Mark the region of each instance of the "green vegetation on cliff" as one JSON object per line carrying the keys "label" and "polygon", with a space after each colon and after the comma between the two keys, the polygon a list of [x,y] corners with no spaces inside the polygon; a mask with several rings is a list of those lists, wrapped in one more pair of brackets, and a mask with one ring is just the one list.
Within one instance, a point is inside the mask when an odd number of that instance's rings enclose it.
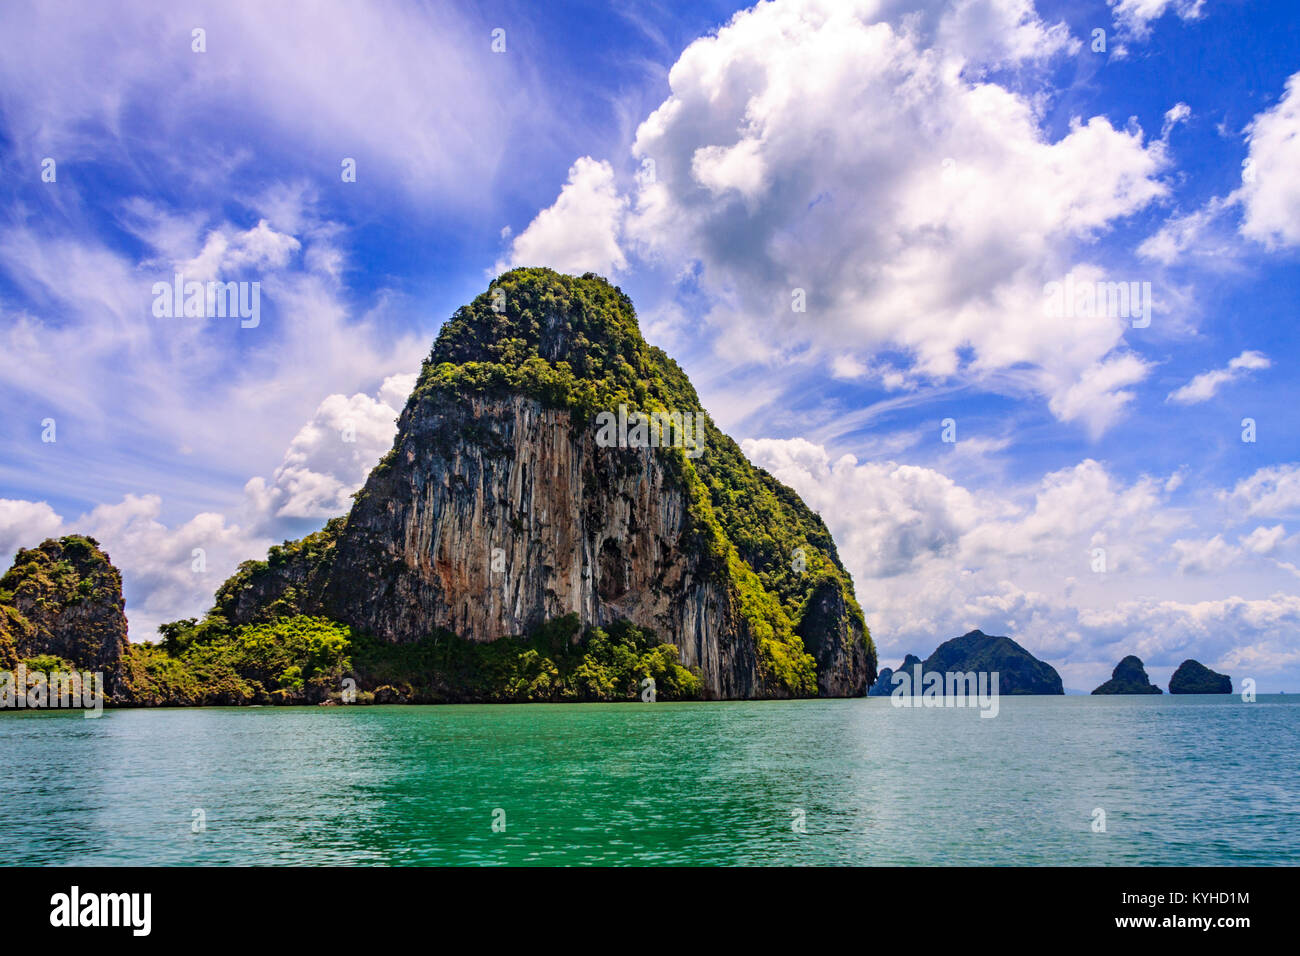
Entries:
{"label": "green vegetation on cliff", "polygon": [[320,530],[299,539],[270,547],[266,560],[249,560],[241,563],[234,574],[218,590],[206,623],[219,627],[241,617],[241,602],[252,600],[257,603],[256,610],[242,617],[259,622],[305,613],[308,609],[304,605],[305,593],[328,572],[339,534],[345,528],[347,519],[343,516],[331,520]]}
{"label": "green vegetation on cliff", "polygon": [[70,602],[106,596],[115,597],[114,589],[120,584],[120,578],[94,539],[83,535],[69,535],[58,539],[50,539],[35,548],[18,550],[10,568],[0,580],[0,603],[10,603],[23,593],[31,594],[36,601],[44,603],[58,596]]}
{"label": "green vegetation on cliff", "polygon": [[39,625],[19,610],[19,605],[36,612],[51,612],[84,602],[101,601],[120,601],[120,576],[93,539],[80,535],[69,535],[56,540],[50,539],[37,547],[18,551],[9,570],[0,579],[0,662],[15,663],[20,644],[37,640]]}
{"label": "green vegetation on cliff", "polygon": [[[96,649],[31,638],[42,626],[41,607],[57,607],[62,632],[93,618],[75,608],[79,597],[115,602],[122,642],[95,639],[97,648],[118,648],[125,700],[143,704],[217,704],[318,702],[338,693],[346,677],[380,700],[620,700],[637,698],[640,680],[654,678],[659,699],[686,699],[734,692],[763,697],[861,694],[875,673],[876,651],[827,527],[796,493],[747,460],[738,446],[704,415],[697,394],[677,362],[642,339],[632,303],[621,290],[595,275],[571,277],[542,268],[508,271],[444,325],[401,416],[406,424],[451,420],[472,451],[497,447],[501,436],[473,403],[500,407],[523,398],[566,412],[574,442],[589,442],[596,414],[626,407],[633,414],[693,415],[702,430],[692,447],[656,447],[653,476],[683,504],[662,520],[676,535],[668,544],[695,590],[662,597],[701,603],[694,640],[724,641],[725,673],[682,668],[675,630],[664,643],[653,630],[627,620],[584,631],[576,614],[549,621],[530,634],[484,641],[482,633],[450,634],[418,604],[426,579],[403,580],[414,558],[365,543],[369,533],[390,544],[406,530],[375,522],[376,492],[405,504],[412,488],[433,473],[454,484],[461,476],[423,462],[425,473],[408,474],[403,427],[351,512],[302,539],[271,548],[265,559],[245,561],[218,590],[207,616],[162,625],[160,643],[126,646],[119,576],[104,557],[102,575],[77,557],[100,555],[92,540],[68,537],[44,553],[24,552],[0,585],[0,660],[11,662],[37,654],[55,654],[84,666]],[[358,619],[351,610],[406,586],[396,609],[417,611],[395,634],[382,614]],[[647,459],[635,454],[601,460],[594,488],[598,500],[608,473],[643,467]],[[692,643],[690,658],[717,662],[718,644],[707,657]],[[443,441],[456,448],[455,434],[432,438],[435,459]],[[653,556],[619,556],[653,568]],[[518,515],[504,517],[517,535]]]}
{"label": "green vegetation on cliff", "polygon": [[943,643],[922,663],[922,673],[999,673],[999,694],[1006,695],[1048,694],[1059,695],[1065,693],[1059,673],[1050,665],[1038,659],[1015,641],[1005,636],[991,636],[977,629]]}

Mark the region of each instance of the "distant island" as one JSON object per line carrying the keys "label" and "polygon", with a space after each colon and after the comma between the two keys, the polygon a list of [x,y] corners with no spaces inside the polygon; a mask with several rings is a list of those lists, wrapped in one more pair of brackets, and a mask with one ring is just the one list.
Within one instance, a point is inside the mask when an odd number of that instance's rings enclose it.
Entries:
{"label": "distant island", "polygon": [[1182,662],[1170,678],[1169,690],[1170,694],[1232,694],[1232,683],[1230,677],[1213,671],[1196,660],[1189,659]]}
{"label": "distant island", "polygon": [[[893,680],[894,669],[886,667],[879,671],[877,682],[870,688],[868,696],[890,696],[895,686]],[[915,654],[907,654],[897,670],[912,673],[915,665],[924,663]]]}
{"label": "distant island", "polygon": [[[991,636],[977,629],[943,643],[924,661],[909,653],[898,670],[912,674],[918,664],[922,673],[999,673],[998,692],[1002,695],[1064,695],[1064,689],[1059,673],[1050,665],[1036,658],[1014,640],[1004,636]],[[894,690],[894,670],[886,668],[880,672],[880,679],[870,692],[870,696],[889,696]]]}
{"label": "distant island", "polygon": [[1142,661],[1134,655],[1128,655],[1121,660],[1113,670],[1111,678],[1091,692],[1095,695],[1162,694],[1161,689],[1149,681]]}
{"label": "distant island", "polygon": [[[1059,674],[1052,666],[1038,659],[1010,638],[990,636],[978,629],[941,644],[925,661],[913,654],[907,654],[897,670],[887,667],[880,669],[878,682],[869,689],[868,697],[889,697],[895,690],[894,674],[906,671],[912,684],[918,666],[921,674],[957,672],[999,672],[999,693],[1006,695],[1056,695],[1065,693]],[[1092,691],[1090,695],[1162,695],[1163,690],[1150,681],[1141,658],[1128,654],[1113,669],[1111,678]],[[1174,694],[1231,694],[1231,679],[1189,659],[1183,662],[1171,677],[1169,693]]]}

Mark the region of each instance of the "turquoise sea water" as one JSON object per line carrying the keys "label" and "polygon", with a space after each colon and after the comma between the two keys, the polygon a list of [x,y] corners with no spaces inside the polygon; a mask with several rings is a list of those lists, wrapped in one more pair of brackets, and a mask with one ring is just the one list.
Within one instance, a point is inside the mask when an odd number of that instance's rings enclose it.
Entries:
{"label": "turquoise sea water", "polygon": [[[95,721],[70,712],[0,714],[5,781],[0,798],[0,862],[27,864],[1298,864],[1300,856],[1300,696],[1268,696],[1248,705],[1236,697],[1002,698],[994,720],[963,709],[898,709],[888,699],[746,703],[212,709],[109,711]],[[1105,811],[1106,832],[1093,832],[1096,807]],[[206,829],[194,833],[195,810],[202,810]]]}

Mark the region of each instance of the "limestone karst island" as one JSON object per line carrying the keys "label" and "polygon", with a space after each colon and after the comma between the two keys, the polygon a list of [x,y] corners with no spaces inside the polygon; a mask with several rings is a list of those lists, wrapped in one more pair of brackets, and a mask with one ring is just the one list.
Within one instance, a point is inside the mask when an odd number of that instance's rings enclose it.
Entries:
{"label": "limestone karst island", "polygon": [[[862,696],[876,676],[876,653],[847,572],[824,522],[789,488],[754,466],[709,419],[687,377],[669,356],[643,341],[630,299],[602,278],[519,268],[501,276],[445,324],[401,415],[393,448],[373,470],[350,510],[319,531],[246,562],[220,587],[206,616],[163,625],[158,643],[128,643],[118,575],[94,540],[71,536],[20,552],[0,585],[0,653],[10,662],[103,668],[115,704],[317,703],[340,699],[350,678],[361,702],[564,701],[636,699],[648,677],[662,700]],[[642,417],[629,428],[627,408]],[[607,422],[622,407],[619,428]]]}

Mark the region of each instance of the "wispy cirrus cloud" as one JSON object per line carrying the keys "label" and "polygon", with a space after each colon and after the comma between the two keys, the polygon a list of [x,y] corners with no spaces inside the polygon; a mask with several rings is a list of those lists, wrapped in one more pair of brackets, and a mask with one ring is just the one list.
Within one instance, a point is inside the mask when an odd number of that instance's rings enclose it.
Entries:
{"label": "wispy cirrus cloud", "polygon": [[247,182],[264,176],[258,164],[305,171],[312,168],[338,181],[343,158],[356,159],[359,183],[380,183],[394,196],[469,210],[492,205],[494,181],[515,136],[545,136],[556,118],[532,60],[492,53],[490,25],[451,5],[420,5],[387,0],[365,5],[237,0],[222,4],[133,0],[107,5],[52,0],[41,4],[7,4],[0,12],[0,33],[24,42],[9,44],[0,68],[0,109],[22,162],[34,167],[45,155],[67,164],[106,160],[143,174],[164,174],[205,192],[237,174]]}
{"label": "wispy cirrus cloud", "polygon": [[1167,396],[1167,401],[1187,405],[1208,401],[1216,395],[1220,388],[1243,378],[1253,371],[1271,368],[1272,362],[1266,355],[1257,351],[1245,351],[1236,357],[1230,360],[1226,367],[1205,372],[1198,375],[1184,385],[1173,391]]}
{"label": "wispy cirrus cloud", "polygon": [[1198,20],[1203,14],[1206,0],[1106,0],[1112,8],[1115,21],[1122,29],[1135,38],[1144,39],[1150,35],[1153,23],[1168,13],[1172,13],[1182,20],[1187,21]]}
{"label": "wispy cirrus cloud", "polygon": [[1138,247],[1139,255],[1170,266],[1194,255],[1204,261],[1243,256],[1245,247],[1257,246],[1271,252],[1300,246],[1300,142],[1300,72],[1288,77],[1279,102],[1255,115],[1243,132],[1248,154],[1242,162],[1240,184],[1226,195],[1213,196],[1190,212],[1177,211]]}
{"label": "wispy cirrus cloud", "polygon": [[[0,300],[0,314],[4,315],[1,394],[16,416],[25,413],[36,423],[48,414],[93,435],[104,455],[144,446],[182,454],[221,471],[242,466],[249,470],[279,450],[330,388],[369,389],[391,374],[415,368],[427,347],[426,336],[414,329],[384,335],[383,299],[361,309],[337,278],[337,260],[342,254],[327,223],[303,220],[301,237],[278,231],[262,216],[245,230],[224,221],[201,227],[202,217],[177,220],[154,208],[151,226],[139,229],[158,240],[137,259],[92,239],[50,239],[25,226],[0,236],[0,270],[23,292],[23,307]],[[258,328],[242,329],[238,320],[155,316],[152,309],[155,283],[171,283],[177,271],[194,280],[217,278],[259,282],[264,316]],[[18,442],[12,463],[29,469],[41,447]]]}

